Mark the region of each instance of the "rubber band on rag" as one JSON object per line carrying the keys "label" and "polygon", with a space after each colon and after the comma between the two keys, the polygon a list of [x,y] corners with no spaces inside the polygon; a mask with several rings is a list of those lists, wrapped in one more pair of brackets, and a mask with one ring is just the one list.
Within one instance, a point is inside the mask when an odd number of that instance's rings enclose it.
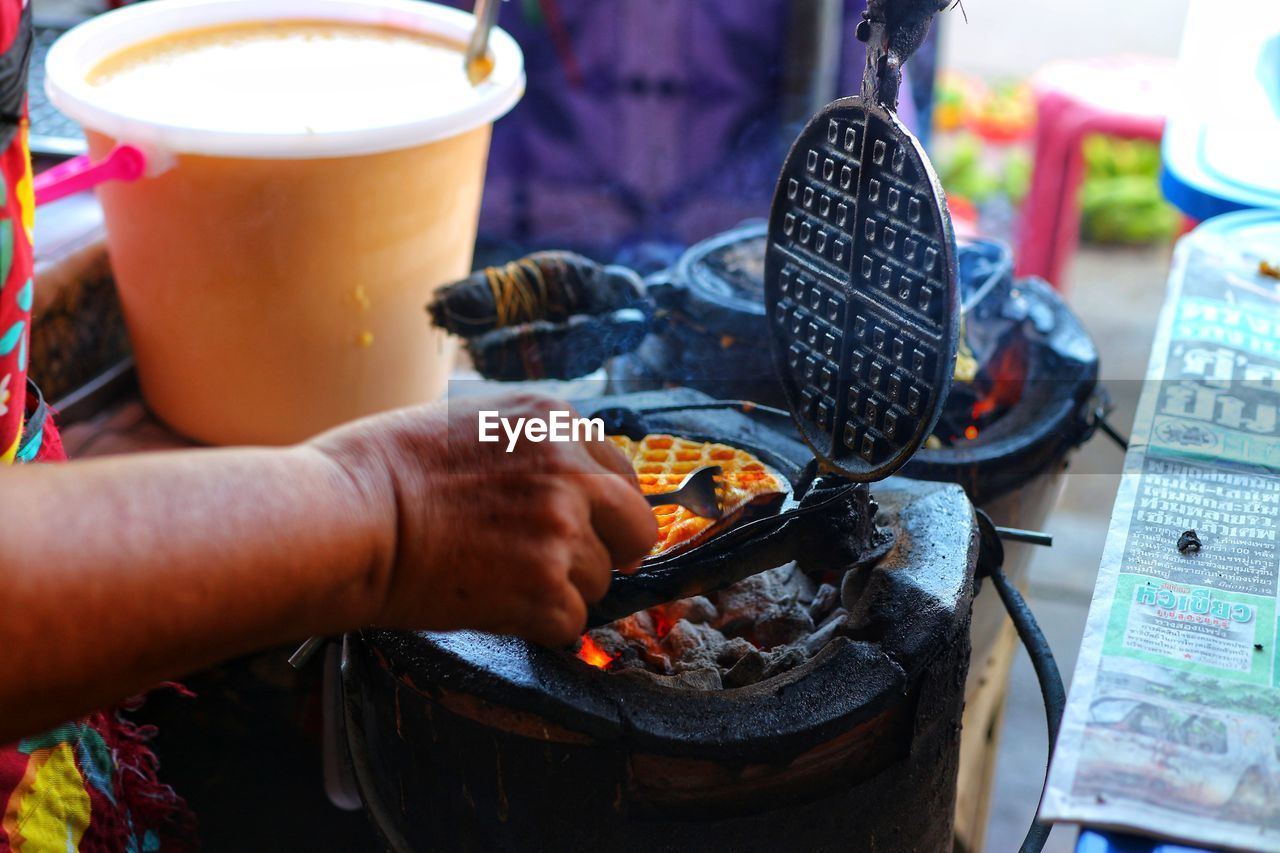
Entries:
{"label": "rubber band on rag", "polygon": [[[501,328],[542,317],[547,310],[551,294],[541,266],[533,260],[524,258],[499,267],[488,267],[484,272],[493,296],[496,314],[496,326]],[[562,275],[564,263],[557,260],[556,276]]]}

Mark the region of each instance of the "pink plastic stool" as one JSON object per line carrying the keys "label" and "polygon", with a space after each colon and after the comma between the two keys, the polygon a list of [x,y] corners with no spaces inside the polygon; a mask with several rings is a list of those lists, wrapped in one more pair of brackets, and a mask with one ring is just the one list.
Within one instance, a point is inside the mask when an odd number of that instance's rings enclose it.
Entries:
{"label": "pink plastic stool", "polygon": [[1016,275],[1038,275],[1063,291],[1063,267],[1076,248],[1079,237],[1079,188],[1084,176],[1082,144],[1086,135],[1101,134],[1126,138],[1160,139],[1173,88],[1173,61],[1139,56],[1053,63],[1039,70],[1031,80],[1036,96],[1038,114],[1031,185],[1024,203],[1016,253]]}

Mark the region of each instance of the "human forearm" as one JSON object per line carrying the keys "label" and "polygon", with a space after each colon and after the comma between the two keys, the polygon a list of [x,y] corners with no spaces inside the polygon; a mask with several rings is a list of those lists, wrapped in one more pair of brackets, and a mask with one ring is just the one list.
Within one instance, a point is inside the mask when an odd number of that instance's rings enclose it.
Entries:
{"label": "human forearm", "polygon": [[324,454],[307,447],[287,450],[233,450],[164,454],[0,471],[0,515],[7,527],[0,539],[0,566],[6,614],[0,628],[0,743],[233,654],[311,634],[341,630],[370,621],[380,605],[394,539],[394,500],[374,478],[360,485]]}
{"label": "human forearm", "polygon": [[[210,450],[0,470],[0,604],[0,744],[226,657],[279,642],[371,624],[402,629],[473,629],[514,634],[551,645],[570,643],[584,628],[588,603],[605,595],[613,569],[635,566],[652,545],[658,528],[629,463],[608,442],[523,443],[512,452],[476,440],[477,405],[453,403],[400,410],[340,427],[300,448],[281,450]],[[484,402],[516,418],[541,417],[564,405],[535,396]]]}

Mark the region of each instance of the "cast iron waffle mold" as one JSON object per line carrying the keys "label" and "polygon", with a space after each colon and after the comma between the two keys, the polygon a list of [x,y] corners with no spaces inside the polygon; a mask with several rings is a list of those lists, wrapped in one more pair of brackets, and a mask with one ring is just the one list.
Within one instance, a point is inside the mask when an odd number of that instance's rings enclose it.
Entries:
{"label": "cast iron waffle mold", "polygon": [[932,432],[950,387],[959,332],[959,306],[954,237],[941,186],[922,148],[890,109],[862,96],[835,100],[814,117],[797,138],[786,160],[772,203],[765,263],[765,293],[775,364],[802,438],[821,461],[853,481],[866,482],[882,480],[904,464]]}

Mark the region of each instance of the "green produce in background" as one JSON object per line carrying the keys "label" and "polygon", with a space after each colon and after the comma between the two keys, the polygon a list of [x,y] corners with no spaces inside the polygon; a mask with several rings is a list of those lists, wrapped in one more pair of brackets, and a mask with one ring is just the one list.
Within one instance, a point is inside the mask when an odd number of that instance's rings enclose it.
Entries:
{"label": "green produce in background", "polygon": [[939,178],[948,193],[980,205],[997,195],[1002,195],[1015,205],[1020,203],[1027,193],[1030,185],[1031,163],[1029,154],[1021,148],[1010,146],[1000,146],[1001,156],[997,158],[984,158],[984,142],[974,134],[960,133],[950,139],[938,164]]}
{"label": "green produce in background", "polygon": [[1080,195],[1082,238],[1099,243],[1146,244],[1169,240],[1176,234],[1181,219],[1177,211],[1164,200],[1159,188],[1160,152],[1157,144],[1146,140],[1127,140],[1097,135],[1086,139],[1082,147],[1086,172]]}

